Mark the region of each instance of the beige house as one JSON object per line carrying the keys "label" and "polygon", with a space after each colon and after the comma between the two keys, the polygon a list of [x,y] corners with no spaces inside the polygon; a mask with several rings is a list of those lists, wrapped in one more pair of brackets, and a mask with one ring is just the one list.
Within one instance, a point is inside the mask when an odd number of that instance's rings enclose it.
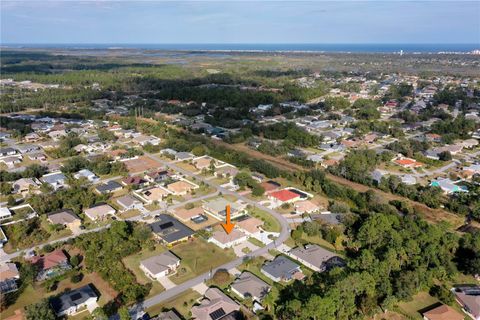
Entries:
{"label": "beige house", "polygon": [[84,214],[90,219],[93,221],[106,219],[105,218],[110,215],[111,216],[115,215],[116,211],[114,208],[107,204],[101,204],[84,210]]}
{"label": "beige house", "polygon": [[158,279],[166,276],[171,274],[175,272],[179,266],[181,260],[175,255],[169,251],[167,251],[159,255],[151,257],[140,262],[140,268],[149,278],[154,279]]}
{"label": "beige house", "polygon": [[62,225],[69,229],[73,232],[79,230],[79,229],[81,225],[81,220],[70,210],[64,210],[50,213],[47,215],[47,219],[50,223]]}
{"label": "beige house", "polygon": [[172,194],[181,196],[187,194],[193,190],[198,188],[199,186],[195,184],[185,180],[180,180],[175,182],[168,185],[167,184],[167,188]]}

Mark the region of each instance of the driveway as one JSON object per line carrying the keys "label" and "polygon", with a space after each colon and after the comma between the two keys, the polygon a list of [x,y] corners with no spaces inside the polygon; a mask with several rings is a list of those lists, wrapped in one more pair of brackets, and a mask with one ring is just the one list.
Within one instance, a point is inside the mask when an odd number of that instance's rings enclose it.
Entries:
{"label": "driveway", "polygon": [[237,257],[242,257],[246,255],[247,253],[244,253],[243,250],[247,248],[249,249],[248,253],[249,253],[254,251],[258,249],[259,247],[248,241],[247,241],[233,247],[233,249]]}
{"label": "driveway", "polygon": [[167,290],[172,288],[176,286],[176,284],[171,281],[168,277],[162,277],[158,279],[159,283]]}

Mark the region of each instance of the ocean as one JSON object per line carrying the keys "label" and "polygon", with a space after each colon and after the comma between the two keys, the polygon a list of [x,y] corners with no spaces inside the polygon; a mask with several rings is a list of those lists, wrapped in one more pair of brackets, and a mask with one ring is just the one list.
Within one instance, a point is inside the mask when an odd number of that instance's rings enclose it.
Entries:
{"label": "ocean", "polygon": [[340,52],[363,53],[391,53],[403,51],[405,53],[427,53],[450,52],[469,52],[480,49],[480,43],[475,44],[2,44],[3,47],[16,48],[45,48],[50,49],[54,48],[63,49],[130,49],[157,50],[180,51],[237,51],[266,52]]}

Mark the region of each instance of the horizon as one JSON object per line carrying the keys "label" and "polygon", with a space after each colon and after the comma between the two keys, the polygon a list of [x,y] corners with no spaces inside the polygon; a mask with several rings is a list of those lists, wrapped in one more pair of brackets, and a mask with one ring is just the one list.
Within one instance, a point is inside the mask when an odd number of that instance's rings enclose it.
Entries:
{"label": "horizon", "polygon": [[480,22],[477,18],[480,11],[480,1],[470,1],[413,2],[407,1],[269,1],[228,2],[206,1],[47,1],[40,3],[33,1],[1,1],[1,43],[10,44],[265,44],[469,44],[480,44]]}

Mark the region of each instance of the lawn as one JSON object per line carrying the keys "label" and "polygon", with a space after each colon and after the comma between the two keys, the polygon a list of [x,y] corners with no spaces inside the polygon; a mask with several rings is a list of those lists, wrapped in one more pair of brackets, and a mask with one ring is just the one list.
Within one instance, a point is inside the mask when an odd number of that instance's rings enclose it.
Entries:
{"label": "lawn", "polygon": [[419,311],[427,308],[439,302],[439,300],[431,296],[425,292],[421,292],[413,297],[412,301],[406,302],[402,302],[398,303],[398,311],[403,314],[412,319],[422,319],[422,316]]}
{"label": "lawn", "polygon": [[131,210],[130,210],[117,214],[120,218],[125,219],[131,218],[136,216],[140,215],[140,211],[135,209]]}
{"label": "lawn", "polygon": [[[24,308],[25,306],[36,303],[46,297],[54,296],[62,293],[71,290],[81,287],[87,284],[93,284],[100,293],[101,295],[98,302],[101,307],[116,297],[117,293],[112,289],[108,283],[95,273],[89,273],[84,275],[82,281],[78,283],[72,283],[69,278],[60,281],[56,290],[52,292],[47,292],[41,283],[36,283],[32,285],[28,285],[18,298],[15,303],[2,312],[1,317],[2,319],[10,316],[14,314],[15,310]],[[88,313],[84,314],[88,316]]]}
{"label": "lawn", "polygon": [[225,250],[220,248],[213,244],[209,243],[202,239],[197,238],[192,241],[176,245],[170,250],[181,258],[181,263],[177,273],[171,276],[170,279],[177,284],[184,282],[196,276],[207,272],[236,258],[236,257],[232,249]]}
{"label": "lawn", "polygon": [[246,261],[241,264],[238,268],[240,271],[248,271],[252,273],[270,285],[273,285],[274,283],[271,279],[266,276],[261,272],[261,268],[267,259],[263,257],[257,257]]}
{"label": "lawn", "polygon": [[184,318],[189,319],[190,317],[190,312],[191,308],[201,296],[199,293],[191,289],[189,289],[183,293],[161,304],[156,305],[146,310],[147,313],[151,316],[157,315],[164,310],[168,310],[173,308],[181,314]]}
{"label": "lawn", "polygon": [[264,243],[257,239],[252,237],[250,237],[249,236],[248,241],[251,243],[259,247],[264,247],[265,245]]}
{"label": "lawn", "polygon": [[155,250],[151,251],[147,249],[144,249],[138,253],[127,257],[123,259],[123,262],[126,267],[133,272],[137,279],[137,283],[143,284],[152,283],[152,288],[149,293],[149,297],[155,295],[165,290],[161,284],[157,281],[152,280],[148,278],[145,274],[140,268],[140,262],[146,259],[160,254],[166,250],[162,245],[156,245]]}
{"label": "lawn", "polygon": [[254,217],[261,219],[264,223],[263,228],[265,231],[274,232],[279,232],[281,231],[281,227],[279,222],[272,216],[266,212],[255,207],[248,210],[250,214]]}

